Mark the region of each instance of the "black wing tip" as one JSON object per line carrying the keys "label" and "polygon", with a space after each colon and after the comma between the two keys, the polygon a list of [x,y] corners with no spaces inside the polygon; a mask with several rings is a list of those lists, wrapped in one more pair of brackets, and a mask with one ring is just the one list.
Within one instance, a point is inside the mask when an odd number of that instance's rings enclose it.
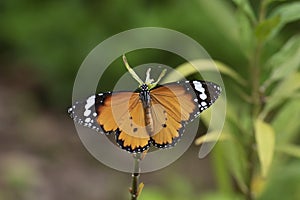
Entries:
{"label": "black wing tip", "polygon": [[[75,123],[80,125],[91,129],[102,134],[108,135],[112,133],[111,131],[108,132],[104,131],[103,126],[98,124],[97,119],[97,115],[89,114],[91,115],[85,116],[83,114],[87,100],[82,102],[79,101],[75,102],[72,106],[67,108],[67,113],[68,113],[70,117]],[[92,106],[91,107],[91,113],[96,113],[96,112]],[[87,117],[90,120],[86,121]],[[94,97],[94,95],[93,95],[89,97]]]}
{"label": "black wing tip", "polygon": [[74,117],[74,111],[73,107],[69,107],[67,108],[67,112],[72,120]]}

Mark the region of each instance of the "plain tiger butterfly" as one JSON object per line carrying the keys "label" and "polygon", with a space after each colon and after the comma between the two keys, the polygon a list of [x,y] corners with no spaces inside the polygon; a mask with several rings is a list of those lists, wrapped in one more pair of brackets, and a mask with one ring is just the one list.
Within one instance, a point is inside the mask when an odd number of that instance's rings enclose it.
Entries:
{"label": "plain tiger butterfly", "polygon": [[158,83],[165,73],[164,70],[155,83],[150,77],[150,69],[148,69],[145,82],[143,82],[128,64],[124,55],[123,57],[124,63],[131,74],[139,83],[139,87],[134,91],[106,92],[90,96],[84,102],[76,102],[68,111],[71,117],[76,122],[82,125],[93,129],[98,132],[105,134],[115,133],[116,143],[123,149],[132,153],[138,153],[148,150],[151,145],[161,148],[165,148],[174,146],[183,134],[185,125],[192,121],[199,116],[201,112],[205,110],[215,102],[221,93],[221,87],[215,83],[197,80],[191,81],[180,81],[159,85]]}

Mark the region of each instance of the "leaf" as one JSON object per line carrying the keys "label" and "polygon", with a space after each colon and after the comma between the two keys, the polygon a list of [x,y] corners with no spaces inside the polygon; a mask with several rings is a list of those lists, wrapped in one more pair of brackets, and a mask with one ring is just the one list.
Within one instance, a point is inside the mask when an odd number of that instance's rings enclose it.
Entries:
{"label": "leaf", "polygon": [[228,169],[231,173],[240,189],[242,191],[246,193],[248,190],[246,183],[245,177],[246,177],[247,162],[246,160],[247,156],[246,155],[245,150],[241,144],[238,140],[229,140],[221,143],[223,152],[222,156],[223,155],[224,156],[226,160],[226,164]]}
{"label": "leaf", "polygon": [[280,15],[282,20],[281,21],[281,25],[284,25],[290,22],[292,22],[300,19],[300,11],[299,13],[300,7],[300,2],[290,2],[292,3],[284,4],[274,9],[274,10],[271,14],[271,16]]}
{"label": "leaf", "polygon": [[280,152],[282,152],[295,157],[300,158],[300,146],[291,144],[285,144],[287,145],[282,145],[277,147],[276,150]]}
{"label": "leaf", "polygon": [[[222,152],[221,156],[226,159],[226,164],[227,170],[231,172],[232,175],[235,179],[240,189],[245,192],[248,190],[244,179],[245,175],[246,163],[246,155],[244,149],[242,145],[242,141],[244,138],[241,132],[235,126],[237,125],[234,123],[228,123],[228,120],[226,119],[227,123],[225,123],[219,139],[219,133],[214,133],[214,129],[210,134],[209,138],[205,138],[205,136],[198,138],[196,142],[198,144],[209,141],[214,142],[218,140],[218,139],[223,142],[216,144],[220,144],[221,150],[217,148],[218,153]],[[210,115],[206,112],[201,114],[201,118],[205,124],[208,124],[210,120]],[[228,118],[228,111],[226,116]],[[203,157],[200,154],[199,157]]]}
{"label": "leaf", "polygon": [[270,17],[270,18],[279,17],[280,19],[279,24],[278,22],[277,26],[273,27],[271,37],[267,38],[270,39],[277,34],[281,29],[283,27],[287,24],[289,23],[300,19],[300,11],[299,13],[300,7],[300,2],[291,2],[293,3],[284,4],[275,8],[273,12],[271,12]]}
{"label": "leaf", "polygon": [[232,0],[239,8],[240,9],[247,15],[253,24],[256,23],[256,18],[254,12],[249,3],[248,0]]}
{"label": "leaf", "polygon": [[142,182],[141,182],[138,187],[137,194],[138,197],[141,193],[144,187],[144,183]]}
{"label": "leaf", "polygon": [[296,71],[300,66],[300,35],[295,35],[287,41],[283,47],[275,54],[268,60],[266,64],[268,68],[272,69],[272,71],[269,79],[264,83],[264,87],[267,87],[272,83],[277,80],[279,80],[283,78]]}
{"label": "leaf", "polygon": [[266,5],[271,3],[274,2],[278,1],[279,2],[288,1],[286,0],[265,0],[264,2]]}
{"label": "leaf", "polygon": [[250,20],[245,13],[240,9],[239,8],[236,14],[236,18],[238,23],[239,39],[241,47],[245,53],[246,57],[250,57],[252,49],[254,48],[254,38],[253,29]]}
{"label": "leaf", "polygon": [[278,145],[287,144],[285,143],[291,142],[296,139],[297,136],[299,135],[300,125],[299,121],[300,117],[300,112],[295,112],[299,110],[300,110],[300,103],[299,99],[292,99],[292,100],[285,104],[278,112],[272,121],[271,124],[275,131]]}
{"label": "leaf", "polygon": [[179,72],[182,76],[187,77],[200,71],[216,71],[216,68],[222,73],[229,76],[242,85],[246,85],[246,81],[237,73],[228,66],[218,61],[211,62],[213,61],[206,59],[199,59],[189,62],[185,63],[176,67],[176,71],[173,71],[166,76],[163,80],[164,83],[176,80],[178,80],[178,74]]}
{"label": "leaf", "polygon": [[259,23],[255,29],[255,35],[258,41],[259,42],[261,43],[266,41],[272,37],[275,34],[273,30],[275,30],[276,26],[278,26],[280,23],[280,17],[278,16],[274,16],[274,17],[267,19]]}
{"label": "leaf", "polygon": [[251,183],[251,191],[253,195],[256,198],[254,199],[258,199],[258,198],[264,190],[265,188],[266,183],[266,179],[264,178],[259,174],[255,174],[252,178]]}
{"label": "leaf", "polygon": [[277,106],[284,102],[285,101],[289,98],[293,97],[294,93],[296,93],[296,91],[300,89],[300,73],[294,73],[287,77],[283,80],[280,83],[274,90],[269,98],[268,97],[267,103],[261,114],[261,117],[264,118],[267,114],[269,112]]}
{"label": "leaf", "polygon": [[257,119],[255,123],[255,137],[257,146],[258,156],[260,161],[261,167],[261,172],[263,177],[266,177],[267,175],[273,159],[275,140],[275,138],[274,131],[270,124],[267,123],[259,119]]}
{"label": "leaf", "polygon": [[225,132],[220,133],[219,131],[213,131],[211,132],[210,132],[200,137],[195,140],[195,144],[198,145],[203,144],[201,143],[209,142],[222,141],[230,139],[230,134]]}
{"label": "leaf", "polygon": [[222,145],[215,145],[213,152],[212,150],[211,159],[212,167],[213,169],[216,182],[218,190],[219,191],[225,194],[233,194],[234,192],[234,186],[230,183],[232,182],[232,178],[229,172],[230,172],[227,168],[227,164],[224,156],[223,155],[224,151],[223,153]]}

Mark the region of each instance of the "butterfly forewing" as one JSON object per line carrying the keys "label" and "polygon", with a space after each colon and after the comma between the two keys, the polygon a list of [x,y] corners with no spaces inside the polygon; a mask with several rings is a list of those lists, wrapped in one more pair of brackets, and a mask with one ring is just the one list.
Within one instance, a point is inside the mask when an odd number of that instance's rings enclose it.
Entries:
{"label": "butterfly forewing", "polygon": [[111,133],[109,131],[105,131],[101,125],[97,122],[98,118],[98,112],[96,108],[100,105],[102,105],[104,100],[112,94],[109,92],[106,93],[102,93],[95,95],[90,96],[87,100],[80,102],[81,101],[75,102],[75,103],[72,107],[68,109],[68,113],[69,113],[71,118],[77,123],[82,125],[93,129],[101,133],[107,134]]}

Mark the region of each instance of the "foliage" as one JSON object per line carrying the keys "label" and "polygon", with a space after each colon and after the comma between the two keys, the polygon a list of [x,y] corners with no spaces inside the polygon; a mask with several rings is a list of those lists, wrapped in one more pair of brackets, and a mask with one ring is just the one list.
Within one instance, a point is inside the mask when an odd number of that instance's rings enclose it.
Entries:
{"label": "foliage", "polygon": [[[228,185],[231,185],[231,179],[221,173],[230,173],[233,177],[238,186],[238,191],[243,194],[245,199],[276,199],[283,193],[286,199],[300,199],[296,187],[291,187],[289,192],[279,193],[284,190],[277,190],[278,176],[276,172],[280,170],[284,174],[290,170],[285,165],[297,165],[285,156],[299,157],[300,147],[295,141],[299,136],[299,104],[300,74],[299,70],[300,60],[299,32],[291,36],[276,52],[269,54],[269,49],[275,45],[276,39],[280,38],[280,30],[289,23],[300,19],[300,2],[286,2],[274,5],[273,1],[262,1],[257,15],[247,0],[233,0],[237,7],[238,25],[241,31],[240,40],[243,47],[243,53],[248,59],[247,65],[248,77],[242,78],[242,74],[238,71],[231,73],[224,73],[224,66],[232,72],[233,68],[221,63],[216,65],[220,67],[220,72],[236,81],[234,82],[225,82],[225,88],[227,92],[227,117],[221,142],[215,150],[214,155],[216,160],[220,155],[225,157],[225,162],[217,162],[216,169],[227,169],[217,173],[220,179],[228,179],[219,181],[220,188],[224,188],[224,192],[232,194],[233,188],[228,189]],[[209,137],[209,141],[218,140],[218,134],[213,134]],[[197,140],[197,144],[205,142],[204,136]],[[234,88],[238,88],[237,92],[230,91],[234,83]],[[247,84],[242,81],[237,80],[245,80]],[[226,199],[221,197],[219,199]]]}

